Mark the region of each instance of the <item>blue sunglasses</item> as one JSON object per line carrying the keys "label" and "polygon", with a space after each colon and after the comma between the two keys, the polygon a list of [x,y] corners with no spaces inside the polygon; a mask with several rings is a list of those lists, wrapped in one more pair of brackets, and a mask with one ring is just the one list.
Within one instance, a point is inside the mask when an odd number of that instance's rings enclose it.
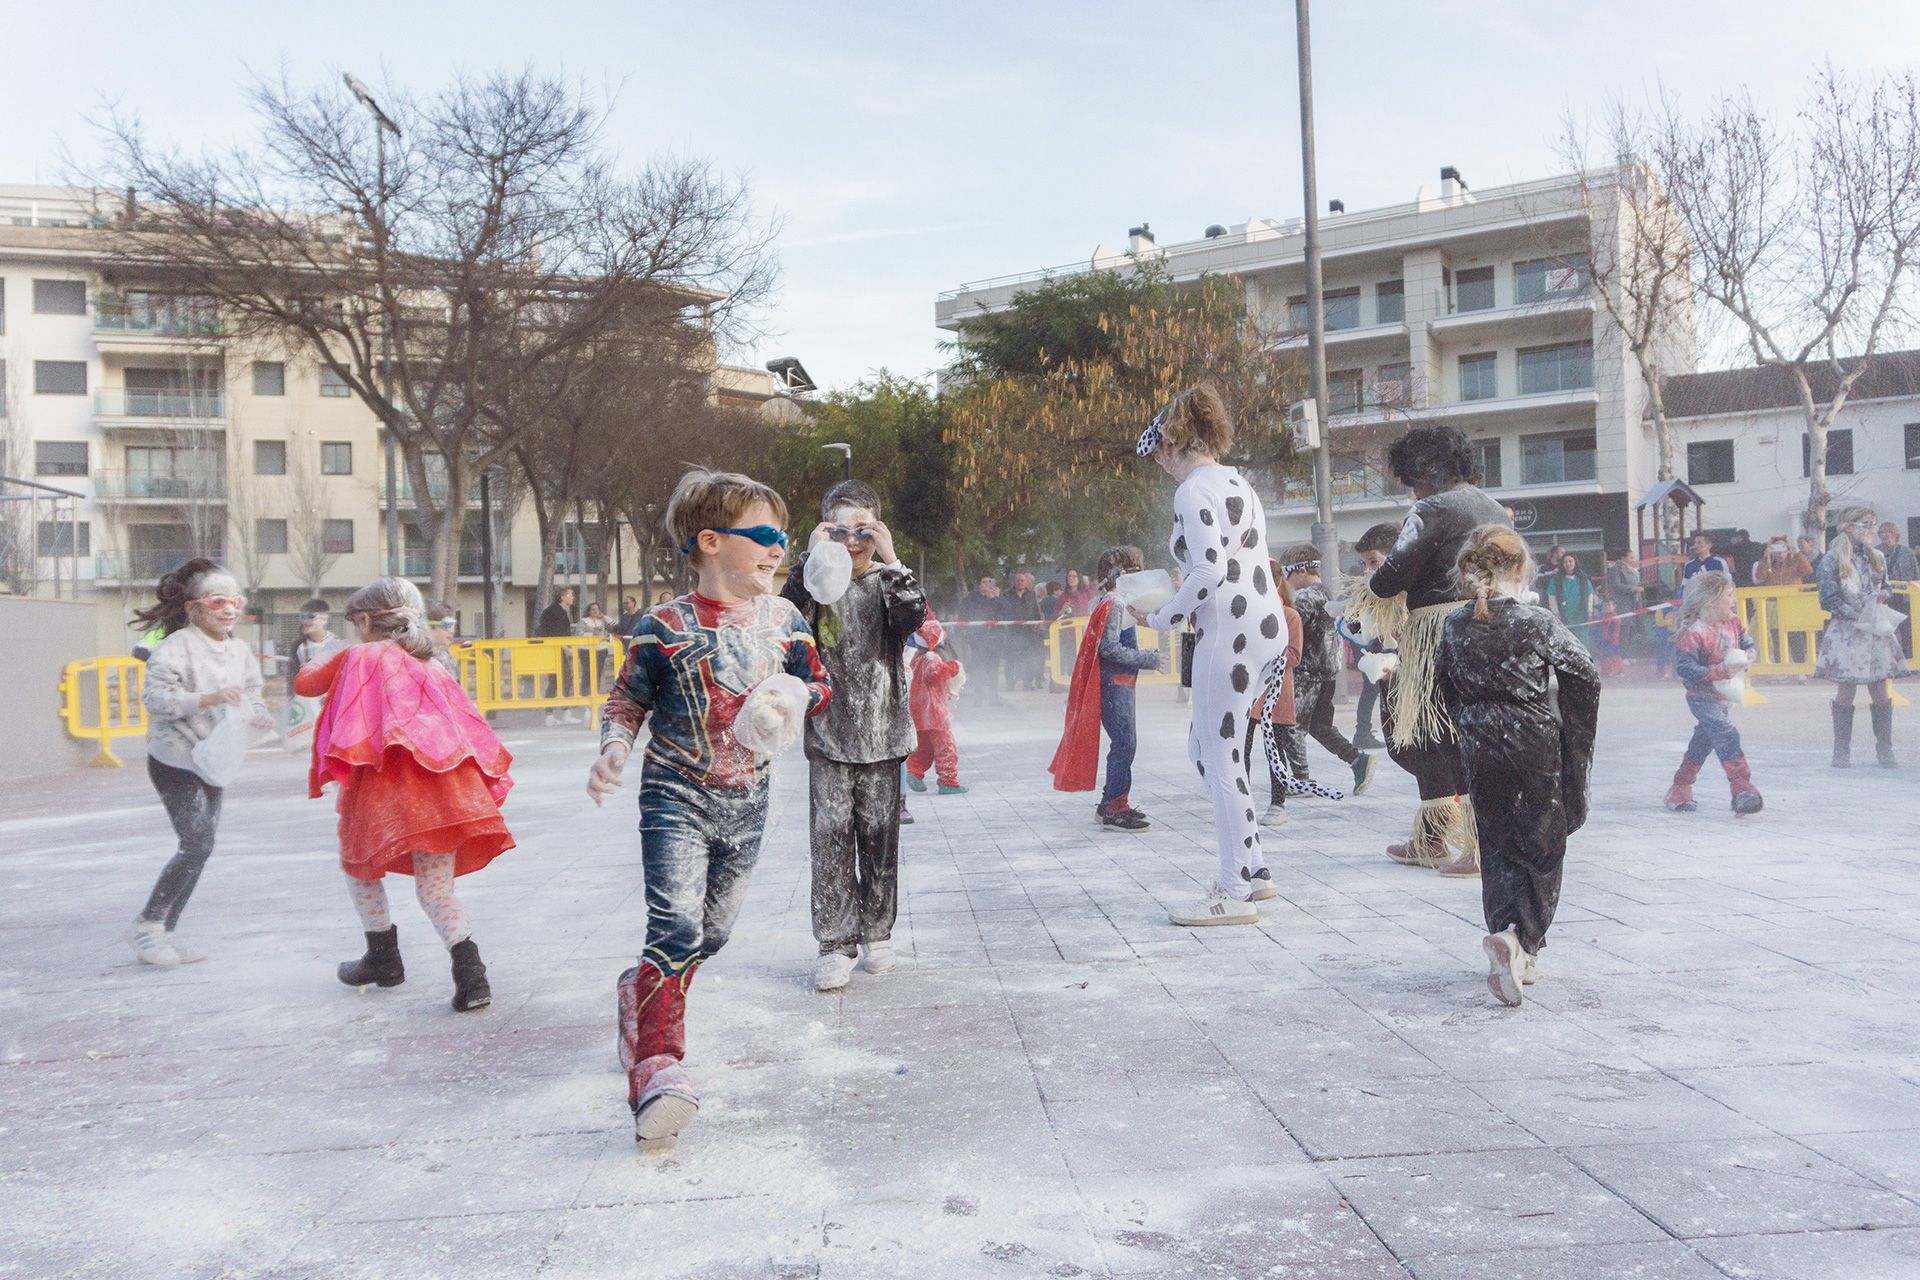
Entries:
{"label": "blue sunglasses", "polygon": [[[782,530],[772,525],[762,525],[746,528],[710,527],[699,532],[709,531],[745,537],[763,547],[779,547],[784,550],[788,545],[788,535]],[[698,532],[680,547],[681,554],[691,554],[697,546]]]}

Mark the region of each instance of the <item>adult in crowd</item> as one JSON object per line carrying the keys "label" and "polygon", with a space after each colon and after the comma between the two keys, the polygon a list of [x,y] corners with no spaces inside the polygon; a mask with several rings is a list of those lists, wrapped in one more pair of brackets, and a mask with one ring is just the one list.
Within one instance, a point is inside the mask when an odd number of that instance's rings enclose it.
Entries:
{"label": "adult in crowd", "polygon": [[[1000,673],[1002,665],[1002,629],[989,626],[973,626],[963,628],[969,689],[978,689],[978,697],[987,705],[1000,705]],[[1001,620],[998,581],[991,575],[981,575],[975,589],[964,596],[958,607],[958,620],[964,623],[989,623]]]}
{"label": "adult in crowd", "polygon": [[[573,635],[573,609],[577,595],[571,586],[563,586],[557,590],[550,603],[540,614],[536,623],[535,636],[541,638],[564,638]],[[550,677],[548,681],[548,697],[555,696],[556,689],[560,697],[569,698],[575,696],[575,681],[571,664],[562,661],[558,684]],[[567,723],[583,723],[584,715],[582,709],[576,707],[565,710],[564,719]],[[549,725],[555,725],[561,718],[550,708],[544,720]]]}
{"label": "adult in crowd", "polygon": [[1695,534],[1691,541],[1692,556],[1685,564],[1682,575],[1682,582],[1703,571],[1717,571],[1733,576],[1732,568],[1725,559],[1716,554],[1712,537],[1703,531]]}
{"label": "adult in crowd", "polygon": [[1753,585],[1765,587],[1799,585],[1812,581],[1813,571],[1811,564],[1789,541],[1785,534],[1775,534],[1769,541],[1761,557],[1756,561],[1753,571]]}
{"label": "adult in crowd", "polygon": [[1849,767],[1856,692],[1862,684],[1869,690],[1871,723],[1880,767],[1897,767],[1892,747],[1892,709],[1890,679],[1907,670],[1890,610],[1883,608],[1889,598],[1886,557],[1874,543],[1879,523],[1872,509],[1858,506],[1843,509],[1838,516],[1839,529],[1816,570],[1821,607],[1829,613],[1818,648],[1816,675],[1837,685],[1833,705],[1833,768]]}
{"label": "adult in crowd", "polygon": [[1878,533],[1881,551],[1886,564],[1886,577],[1890,583],[1906,583],[1920,581],[1920,561],[1913,548],[1902,543],[1899,526],[1894,521],[1885,521],[1879,527]]}
{"label": "adult in crowd", "polygon": [[1584,626],[1594,616],[1594,595],[1591,581],[1581,572],[1577,557],[1571,552],[1562,554],[1556,571],[1547,578],[1542,601],[1583,644],[1588,641]]}
{"label": "adult in crowd", "polygon": [[1409,842],[1389,847],[1388,856],[1402,863],[1439,868],[1445,875],[1471,877],[1479,875],[1478,840],[1457,738],[1434,680],[1434,661],[1446,619],[1469,599],[1454,572],[1460,553],[1474,529],[1488,525],[1511,526],[1504,507],[1470,482],[1475,457],[1464,435],[1449,426],[1414,427],[1392,445],[1387,456],[1390,471],[1416,498],[1392,550],[1366,583],[1376,602],[1403,595],[1407,618],[1399,638],[1398,665],[1387,691],[1386,713],[1390,757],[1417,780],[1421,805]]}
{"label": "adult in crowd", "polygon": [[1064,589],[1064,602],[1061,616],[1080,617],[1088,616],[1095,593],[1092,584],[1074,568],[1066,571]]}
{"label": "adult in crowd", "polygon": [[1020,570],[1011,577],[1010,590],[1001,597],[1002,620],[1016,624],[1007,628],[1004,643],[1006,675],[1010,687],[1031,690],[1047,689],[1051,682],[1046,667],[1046,641],[1043,615],[1033,573]]}

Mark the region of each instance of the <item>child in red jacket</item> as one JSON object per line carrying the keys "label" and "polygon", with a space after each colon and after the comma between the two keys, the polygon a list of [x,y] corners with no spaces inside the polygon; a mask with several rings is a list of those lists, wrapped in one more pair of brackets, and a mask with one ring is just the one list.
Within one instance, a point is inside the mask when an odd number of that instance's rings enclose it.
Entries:
{"label": "child in red jacket", "polygon": [[925,777],[930,768],[937,771],[939,795],[964,794],[969,790],[958,781],[958,754],[952,730],[950,706],[964,681],[963,664],[941,653],[945,633],[940,623],[930,618],[915,634],[910,646],[919,650],[911,662],[910,710],[916,733],[916,748],[906,762],[907,785],[916,792],[926,791]]}

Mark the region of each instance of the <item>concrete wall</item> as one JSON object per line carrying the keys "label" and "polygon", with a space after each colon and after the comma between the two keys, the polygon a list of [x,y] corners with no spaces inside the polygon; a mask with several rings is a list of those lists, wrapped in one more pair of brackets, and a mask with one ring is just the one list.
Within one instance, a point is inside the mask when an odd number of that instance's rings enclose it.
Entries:
{"label": "concrete wall", "polygon": [[0,651],[7,655],[7,678],[0,681],[0,721],[7,735],[6,749],[0,752],[0,779],[17,779],[45,775],[83,766],[91,756],[89,748],[68,736],[59,717],[60,698],[58,690],[61,671],[70,661],[98,655],[99,607],[93,603],[0,596]]}

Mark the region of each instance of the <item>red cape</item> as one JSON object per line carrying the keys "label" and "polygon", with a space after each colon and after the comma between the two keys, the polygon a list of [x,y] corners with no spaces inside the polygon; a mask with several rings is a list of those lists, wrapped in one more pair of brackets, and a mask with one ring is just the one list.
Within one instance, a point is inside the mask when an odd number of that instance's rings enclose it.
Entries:
{"label": "red cape", "polygon": [[1056,791],[1092,791],[1097,783],[1101,729],[1100,708],[1101,703],[1099,646],[1113,602],[1110,598],[1094,608],[1077,652],[1068,693],[1063,737],[1049,767]]}

